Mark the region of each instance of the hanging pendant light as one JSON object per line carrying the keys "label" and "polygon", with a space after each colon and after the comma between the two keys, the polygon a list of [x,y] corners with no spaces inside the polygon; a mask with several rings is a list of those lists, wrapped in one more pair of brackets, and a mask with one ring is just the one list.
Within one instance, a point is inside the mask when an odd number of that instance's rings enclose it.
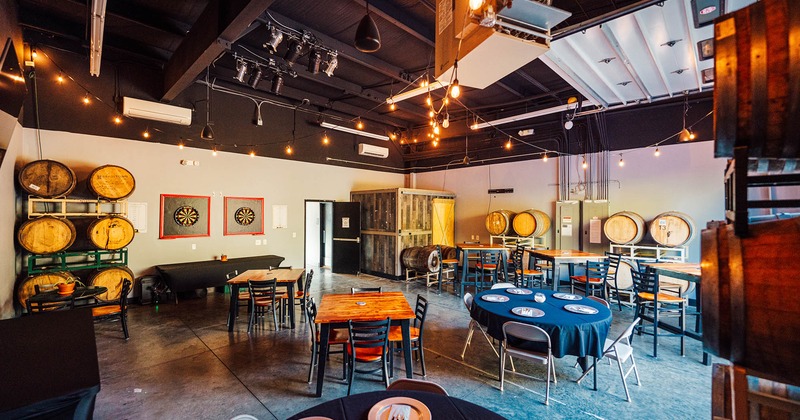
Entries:
{"label": "hanging pendant light", "polygon": [[213,123],[211,120],[211,116],[210,109],[211,109],[210,96],[209,69],[207,66],[206,79],[207,92],[206,103],[206,124],[201,133],[201,139],[205,140],[214,141],[214,134],[212,128]]}
{"label": "hanging pendant light", "polygon": [[688,101],[688,93],[684,96],[685,101],[684,103],[683,124],[683,128],[679,135],[678,142],[687,142],[691,141],[695,139],[695,135],[686,127],[686,117],[688,113],[689,108]]}
{"label": "hanging pendant light", "polygon": [[375,22],[371,17],[369,13],[369,3],[367,0],[366,7],[366,13],[358,25],[356,32],[354,46],[360,51],[370,53],[377,51],[381,45],[380,34],[377,26]]}

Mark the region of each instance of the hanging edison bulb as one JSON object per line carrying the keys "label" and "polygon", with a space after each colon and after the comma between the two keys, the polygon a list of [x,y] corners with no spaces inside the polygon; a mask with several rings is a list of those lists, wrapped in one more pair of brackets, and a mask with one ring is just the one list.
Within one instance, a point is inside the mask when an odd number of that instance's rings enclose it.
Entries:
{"label": "hanging edison bulb", "polygon": [[255,157],[255,151],[250,151],[249,154],[250,157]]}
{"label": "hanging edison bulb", "polygon": [[654,152],[654,156],[657,157],[658,157],[662,154],[661,153],[659,148],[656,148]]}
{"label": "hanging edison bulb", "polygon": [[546,153],[545,153],[542,158],[543,163],[544,162],[547,162],[548,161],[548,157]]}
{"label": "hanging edison bulb", "polygon": [[585,169],[589,168],[588,167],[588,163],[587,163],[585,158],[583,158],[582,164],[582,168]]}
{"label": "hanging edison bulb", "polygon": [[469,6],[471,10],[477,10],[481,8],[483,4],[483,0],[469,0]]}
{"label": "hanging edison bulb", "polygon": [[330,142],[329,138],[326,133],[325,133],[322,139],[322,143],[325,145],[328,145]]}
{"label": "hanging edison bulb", "polygon": [[625,165],[625,163],[622,157],[622,155],[620,155],[620,159],[618,163],[619,168],[620,167],[624,167]]}
{"label": "hanging edison bulb", "polygon": [[395,111],[397,107],[395,103],[393,101],[389,106],[390,111]]}
{"label": "hanging edison bulb", "polygon": [[432,102],[432,98],[429,93],[426,99],[426,103],[428,106],[432,106],[433,100]]}
{"label": "hanging edison bulb", "polygon": [[285,152],[287,155],[291,155],[293,153],[293,149],[291,143],[288,143],[285,148]]}
{"label": "hanging edison bulb", "polygon": [[360,130],[363,130],[364,126],[363,122],[359,119],[356,124],[356,128]]}
{"label": "hanging edison bulb", "polygon": [[509,138],[505,144],[505,148],[506,150],[510,150],[512,147],[512,142],[510,138]]}

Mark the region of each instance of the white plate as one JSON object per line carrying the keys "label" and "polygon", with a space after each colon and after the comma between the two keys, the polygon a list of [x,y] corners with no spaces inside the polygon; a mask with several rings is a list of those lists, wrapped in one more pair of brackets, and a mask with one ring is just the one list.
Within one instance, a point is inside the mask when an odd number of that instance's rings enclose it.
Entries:
{"label": "white plate", "polygon": [[598,309],[589,306],[576,304],[564,305],[564,309],[571,312],[581,314],[596,314],[599,312]]}
{"label": "white plate", "polygon": [[582,299],[582,297],[578,295],[566,293],[553,293],[552,296],[553,297],[557,299],[566,300],[576,301]]}
{"label": "white plate", "polygon": [[482,296],[481,295],[481,299],[488,302],[505,302],[509,301],[509,297],[503,295],[493,294],[487,294]]}
{"label": "white plate", "polygon": [[412,398],[404,397],[391,397],[383,400],[375,404],[368,413],[368,420],[390,420],[389,417],[392,405],[397,404],[401,404],[408,405],[411,409],[410,415],[408,420],[431,420],[431,413],[427,406],[421,402]]}
{"label": "white plate", "polygon": [[533,293],[532,291],[528,289],[518,288],[509,288],[505,289],[507,293],[509,293],[517,295],[528,295]]}
{"label": "white plate", "polygon": [[532,318],[541,317],[545,315],[544,311],[536,308],[526,307],[516,307],[511,310],[512,313],[519,316]]}

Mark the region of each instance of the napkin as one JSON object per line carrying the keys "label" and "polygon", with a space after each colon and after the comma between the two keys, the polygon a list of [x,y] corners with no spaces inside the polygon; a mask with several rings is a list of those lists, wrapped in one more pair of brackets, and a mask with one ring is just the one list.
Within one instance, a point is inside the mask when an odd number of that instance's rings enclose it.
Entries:
{"label": "napkin", "polygon": [[527,316],[532,316],[533,312],[532,308],[524,308],[521,310],[521,314]]}
{"label": "napkin", "polygon": [[393,404],[390,410],[388,420],[410,420],[411,408],[409,405],[401,404]]}

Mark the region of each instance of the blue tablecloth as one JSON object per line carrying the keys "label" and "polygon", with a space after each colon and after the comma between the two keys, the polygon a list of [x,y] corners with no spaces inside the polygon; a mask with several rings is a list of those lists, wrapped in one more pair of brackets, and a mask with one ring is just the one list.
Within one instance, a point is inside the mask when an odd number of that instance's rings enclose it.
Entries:
{"label": "blue tablecloth", "polygon": [[[503,341],[502,325],[508,321],[515,321],[538,326],[545,330],[550,336],[553,355],[558,358],[568,355],[583,357],[589,356],[602,357],[603,347],[612,319],[611,311],[601,304],[584,297],[576,301],[555,299],[551,290],[531,289],[534,294],[518,295],[508,293],[506,289],[496,289],[482,292],[475,296],[471,310],[471,317],[487,328],[489,335],[498,340]],[[544,316],[536,318],[518,316],[510,311],[516,307],[532,307],[544,311]],[[568,311],[563,307],[569,304],[580,304],[596,308],[600,311],[594,315],[578,314]],[[486,302],[481,297],[487,294],[498,294],[510,297],[508,302]],[[546,301],[542,303],[534,302],[534,296],[537,291],[546,295]],[[526,347],[524,343],[511,343],[517,346]],[[534,345],[530,345],[531,350],[539,350]]]}

